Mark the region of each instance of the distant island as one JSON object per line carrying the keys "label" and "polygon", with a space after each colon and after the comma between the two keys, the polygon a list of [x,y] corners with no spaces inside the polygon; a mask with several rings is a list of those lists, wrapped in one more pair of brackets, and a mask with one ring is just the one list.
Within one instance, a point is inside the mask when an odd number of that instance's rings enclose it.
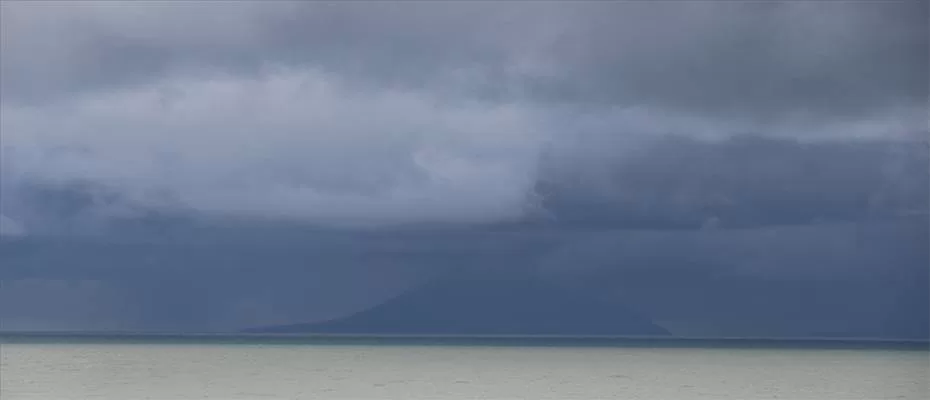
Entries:
{"label": "distant island", "polygon": [[561,335],[584,336],[592,335],[627,336],[668,336],[670,332],[657,325],[649,318],[614,304],[591,298],[579,292],[562,289],[537,279],[501,274],[455,273],[407,292],[379,305],[344,318],[321,322],[247,329],[246,333],[368,334],[403,335]]}

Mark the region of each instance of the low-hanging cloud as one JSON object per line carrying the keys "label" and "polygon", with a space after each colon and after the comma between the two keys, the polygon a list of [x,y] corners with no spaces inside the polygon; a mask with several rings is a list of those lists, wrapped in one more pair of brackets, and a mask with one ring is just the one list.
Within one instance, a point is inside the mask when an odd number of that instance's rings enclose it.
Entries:
{"label": "low-hanging cloud", "polygon": [[514,105],[473,102],[447,104],[425,93],[398,90],[373,92],[349,91],[334,78],[314,71],[281,71],[259,78],[220,77],[209,80],[178,80],[83,98],[53,106],[55,119],[48,118],[48,109],[7,107],[3,121],[4,141],[14,146],[10,155],[14,178],[57,182],[90,181],[121,191],[137,202],[172,200],[198,211],[301,218],[322,222],[371,223],[423,222],[480,222],[520,215],[531,182],[539,129],[530,109]]}
{"label": "low-hanging cloud", "polygon": [[300,219],[323,224],[376,225],[433,222],[490,222],[519,218],[541,206],[536,191],[541,174],[591,176],[642,152],[654,138],[670,134],[716,139],[749,133],[806,140],[927,137],[928,48],[927,1],[885,2],[631,2],[461,3],[249,2],[223,3],[3,2],[0,44],[3,216],[18,231],[29,231],[28,202],[20,195],[30,186],[98,185],[119,193],[124,202],[95,202],[100,216],[131,212],[134,207],[196,210],[211,213]]}

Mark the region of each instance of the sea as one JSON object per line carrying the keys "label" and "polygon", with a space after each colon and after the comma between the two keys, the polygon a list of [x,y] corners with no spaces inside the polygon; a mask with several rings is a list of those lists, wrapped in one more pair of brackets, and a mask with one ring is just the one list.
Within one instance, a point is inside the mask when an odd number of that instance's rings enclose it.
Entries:
{"label": "sea", "polygon": [[930,354],[926,343],[875,343],[824,341],[670,340],[531,338],[279,338],[188,336],[136,336],[0,335],[0,400],[167,400],[218,399],[222,400],[373,399],[493,399],[669,399],[820,399],[930,399]]}

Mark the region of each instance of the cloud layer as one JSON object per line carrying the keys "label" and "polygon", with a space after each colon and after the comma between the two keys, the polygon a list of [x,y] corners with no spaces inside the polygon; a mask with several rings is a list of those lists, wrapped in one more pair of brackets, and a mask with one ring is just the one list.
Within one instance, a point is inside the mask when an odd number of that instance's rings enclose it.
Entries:
{"label": "cloud layer", "polygon": [[87,97],[53,107],[56,119],[35,108],[6,108],[3,123],[6,143],[15,144],[9,154],[15,179],[41,179],[61,182],[90,181],[116,189],[141,202],[170,200],[197,210],[353,222],[451,221],[494,220],[520,213],[524,195],[534,179],[530,174],[539,140],[532,136],[538,131],[529,111],[518,106],[470,102],[450,105],[422,93],[399,91],[351,92],[337,81],[319,73],[286,71],[255,79],[219,78],[203,81],[181,80]]}
{"label": "cloud layer", "polygon": [[29,230],[24,187],[95,184],[120,194],[119,206],[100,201],[101,214],[128,212],[124,203],[143,207],[294,219],[332,225],[376,225],[438,222],[477,223],[517,219],[538,208],[537,182],[554,167],[539,168],[554,155],[563,176],[586,176],[640,153],[655,138],[669,133],[711,139],[751,133],[800,139],[927,138],[928,2],[788,2],[751,3],[717,2],[382,3],[332,2],[217,3],[3,2],[0,45],[3,218],[18,231]]}

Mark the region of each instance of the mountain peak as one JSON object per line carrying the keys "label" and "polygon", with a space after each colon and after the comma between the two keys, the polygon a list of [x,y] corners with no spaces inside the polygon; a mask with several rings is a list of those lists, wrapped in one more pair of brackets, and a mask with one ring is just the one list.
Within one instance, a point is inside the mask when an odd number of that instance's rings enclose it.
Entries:
{"label": "mountain peak", "polygon": [[379,305],[344,318],[323,322],[251,329],[250,332],[279,333],[468,335],[668,335],[668,331],[652,322],[649,318],[637,314],[620,306],[590,298],[579,292],[560,288],[531,276],[496,276],[488,274],[470,274],[458,272],[442,277],[398,296]]}

